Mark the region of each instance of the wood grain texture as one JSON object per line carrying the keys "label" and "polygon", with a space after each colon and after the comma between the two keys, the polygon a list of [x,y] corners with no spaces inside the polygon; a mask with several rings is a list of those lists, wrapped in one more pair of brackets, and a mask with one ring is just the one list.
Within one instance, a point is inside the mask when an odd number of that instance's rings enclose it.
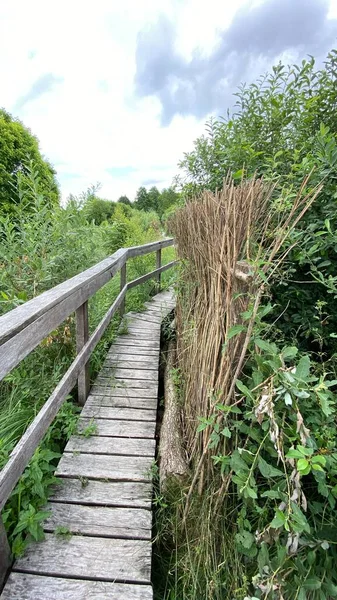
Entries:
{"label": "wood grain texture", "polygon": [[119,437],[132,438],[153,438],[155,433],[155,422],[139,421],[113,420],[79,418],[78,431],[81,433],[86,430],[89,426],[94,425],[96,426],[93,434],[97,436]]}
{"label": "wood grain texture", "polygon": [[125,317],[127,321],[131,320],[131,322],[135,322],[152,323],[156,325],[161,325],[161,315],[154,314],[150,312],[150,310],[147,312],[140,312],[138,313],[134,312],[130,312],[125,315]]}
{"label": "wood grain texture", "polygon": [[99,506],[108,506],[137,507],[146,509],[150,509],[151,505],[152,487],[152,483],[132,482],[95,481],[91,479],[67,478],[58,477],[58,485],[55,485],[50,500],[60,502],[66,502],[76,504],[83,504]]}
{"label": "wood grain texture", "polygon": [[140,539],[151,540],[152,515],[151,511],[135,508],[103,507],[99,507],[79,505],[64,503],[54,503],[50,502],[45,509],[51,513],[49,517],[44,521],[43,526],[45,532],[54,532],[60,526],[65,527],[73,534],[108,537],[127,539]]}
{"label": "wood grain texture", "polygon": [[79,436],[72,436],[66,446],[65,452],[83,452],[87,454],[102,454],[115,455],[138,456],[148,456],[154,458],[155,452],[155,439],[149,439],[118,438],[99,436],[93,436],[86,438]]}
{"label": "wood grain texture", "polygon": [[154,356],[159,358],[159,348],[148,348],[141,345],[137,346],[123,342],[116,341],[111,347],[107,355],[108,356],[113,355],[117,353],[118,355],[123,354],[145,355],[146,357]]}
{"label": "wood grain texture", "polygon": [[148,585],[123,584],[108,582],[79,580],[35,575],[24,573],[11,573],[0,600],[153,600],[153,596],[152,587]]}
{"label": "wood grain texture", "polygon": [[110,391],[114,391],[119,388],[120,389],[128,389],[130,386],[134,389],[146,389],[150,390],[153,396],[157,396],[158,384],[152,381],[142,379],[114,378],[114,376],[104,377],[103,375],[99,375],[96,380],[96,385],[110,389]]}
{"label": "wood grain texture", "polygon": [[147,482],[151,481],[151,474],[150,470],[153,461],[151,457],[138,457],[118,456],[111,455],[81,454],[64,453],[57,467],[56,474],[63,477],[82,477],[94,479],[100,479],[130,481]]}
{"label": "wood grain texture", "polygon": [[1,588],[7,572],[11,564],[11,553],[9,545],[5,528],[2,520],[1,513],[0,516],[0,590]]}
{"label": "wood grain texture", "polygon": [[17,571],[67,577],[96,579],[110,581],[149,583],[151,570],[151,542],[140,540],[125,540],[104,538],[73,536],[69,539],[62,539],[52,534],[47,534],[44,543],[31,544],[26,551],[25,556],[17,560],[13,570]]}
{"label": "wood grain texture", "polygon": [[127,399],[136,398],[148,398],[157,399],[157,386],[150,388],[138,388],[130,386],[111,387],[106,381],[101,384],[94,384],[91,390],[91,394],[95,396],[107,396],[113,398],[119,397]]}
{"label": "wood grain texture", "polygon": [[128,397],[109,395],[111,396],[103,395],[97,395],[91,394],[88,398],[86,403],[86,407],[117,407],[124,408],[122,407],[145,409],[157,409],[158,402],[156,398],[150,398]]}
{"label": "wood grain texture", "polygon": [[116,407],[101,407],[86,405],[82,411],[81,416],[84,418],[121,420],[134,421],[156,421],[156,410],[151,409],[147,409]]}
{"label": "wood grain texture", "polygon": [[116,379],[132,379],[149,381],[156,382],[158,381],[158,369],[154,369],[148,370],[144,369],[128,368],[124,369],[124,368],[103,367],[100,373],[100,377],[113,377]]}
{"label": "wood grain texture", "polygon": [[131,360],[123,360],[121,356],[120,356],[114,360],[110,359],[106,359],[104,364],[103,369],[110,368],[116,369],[117,367],[123,369],[140,369],[151,370],[157,372],[158,368],[158,360],[155,356],[151,361],[151,357],[147,357],[143,356],[140,358],[144,359],[140,361],[136,360],[137,356],[132,358],[131,356]]}
{"label": "wood grain texture", "polygon": [[130,346],[136,346],[141,347],[145,349],[153,349],[159,351],[160,345],[159,340],[148,340],[140,339],[137,334],[120,335],[116,340],[115,344],[118,345],[124,344]]}

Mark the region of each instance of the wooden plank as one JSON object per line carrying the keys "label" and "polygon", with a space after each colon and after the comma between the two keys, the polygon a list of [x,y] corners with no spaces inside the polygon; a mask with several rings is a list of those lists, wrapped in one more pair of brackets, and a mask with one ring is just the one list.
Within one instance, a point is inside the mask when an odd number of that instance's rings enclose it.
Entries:
{"label": "wooden plank", "polygon": [[151,511],[135,508],[105,507],[99,507],[61,503],[49,503],[45,509],[51,512],[50,516],[44,521],[43,526],[45,532],[55,532],[59,526],[65,527],[73,534],[118,538],[129,539],[151,539],[152,515]]}
{"label": "wooden plank", "polygon": [[[120,291],[122,291],[126,285],[127,280],[126,269],[126,263],[121,267],[120,274]],[[122,319],[125,311],[125,296],[120,307],[120,316]]]}
{"label": "wooden plank", "polygon": [[5,528],[2,520],[1,513],[0,516],[0,574],[0,590],[1,588],[7,572],[11,564],[11,552]]}
{"label": "wooden plank", "polygon": [[102,407],[86,405],[83,409],[80,418],[99,419],[125,420],[130,421],[156,421],[157,412],[156,409],[146,409],[123,407]]}
{"label": "wooden plank", "polygon": [[155,439],[127,438],[119,438],[99,436],[92,436],[88,438],[84,438],[83,436],[72,436],[66,446],[65,452],[83,452],[87,454],[127,455],[128,456],[149,456],[154,458],[155,452]]}
{"label": "wooden plank", "polygon": [[153,438],[155,433],[155,422],[139,421],[113,420],[79,418],[78,431],[81,432],[86,430],[90,425],[95,425],[95,430],[94,435],[111,437],[142,438]]}
{"label": "wooden plank", "polygon": [[[76,350],[78,354],[87,342],[89,337],[88,301],[87,301],[76,310]],[[78,401],[81,406],[83,406],[89,393],[90,387],[90,365],[88,360],[80,373],[78,379]]]}
{"label": "wooden plank", "polygon": [[121,398],[130,399],[134,398],[143,399],[147,398],[152,399],[157,399],[157,386],[152,388],[134,388],[130,386],[126,387],[114,387],[112,388],[106,385],[94,384],[91,390],[91,394],[95,396],[106,396],[112,398]]}
{"label": "wooden plank", "polygon": [[85,406],[92,407],[123,407],[145,409],[152,409],[156,410],[158,402],[156,398],[137,398],[107,395],[97,395],[93,394],[88,397],[88,399]]}
{"label": "wooden plank", "polygon": [[94,600],[153,600],[153,594],[152,587],[148,585],[125,584],[121,584],[113,582],[93,581],[71,579],[33,575],[26,573],[11,573],[0,600]]}
{"label": "wooden plank", "polygon": [[82,453],[80,454],[64,453],[57,467],[56,474],[63,477],[74,477],[78,476],[94,479],[100,479],[130,481],[147,482],[151,480],[151,466],[153,461],[151,457],[134,457],[131,459],[127,456],[102,455],[86,454]]}
{"label": "wooden plank", "polygon": [[107,581],[149,583],[151,571],[151,543],[143,540],[125,540],[104,538],[73,536],[69,539],[62,539],[52,534],[47,534],[44,543],[31,544],[26,551],[24,556],[18,559],[14,567],[14,571],[18,571],[48,575],[78,578],[85,578],[103,580]]}
{"label": "wooden plank", "polygon": [[153,356],[154,360],[151,361],[151,358],[141,356],[142,360],[147,358],[147,360],[138,361],[136,356],[134,361],[133,359],[129,360],[122,360],[120,357],[115,360],[106,359],[103,369],[115,369],[118,367],[121,369],[137,369],[137,370],[141,369],[150,370],[156,372],[158,371],[158,360]]}
{"label": "wooden plank", "polygon": [[124,344],[130,346],[136,346],[141,347],[145,349],[158,349],[159,351],[160,345],[159,340],[149,340],[141,339],[135,334],[129,334],[127,335],[120,335],[116,340],[115,345],[120,345]]}
{"label": "wooden plank", "polygon": [[155,341],[159,341],[160,336],[159,335],[159,331],[156,331],[148,329],[139,328],[131,326],[128,326],[128,335],[135,337],[140,340]]}
{"label": "wooden plank", "polygon": [[98,481],[91,479],[79,479],[77,473],[75,478],[58,478],[58,485],[54,486],[54,490],[50,497],[50,501],[66,502],[76,504],[83,504],[99,506],[108,506],[137,507],[147,509],[151,509],[152,489],[152,484],[140,482],[106,481]]}
{"label": "wooden plank", "polygon": [[145,323],[152,323],[156,325],[160,325],[161,323],[161,315],[154,314],[149,311],[150,312],[143,312],[135,313],[137,312],[131,312],[126,314],[125,317],[127,320],[131,319],[136,321],[139,322],[141,321]]}
{"label": "wooden plank", "polygon": [[109,352],[107,356],[114,355],[115,353],[122,354],[126,353],[127,354],[131,354],[129,353],[140,355],[144,355],[148,357],[152,356],[159,357],[159,348],[153,349],[145,347],[141,345],[140,346],[130,345],[121,342],[119,343],[116,341],[111,347]]}
{"label": "wooden plank", "polygon": [[96,384],[101,387],[110,388],[111,390],[115,390],[119,388],[127,389],[129,387],[136,389],[147,389],[151,390],[153,397],[157,396],[158,385],[152,381],[149,381],[137,379],[125,379],[127,378],[120,379],[113,376],[106,377],[99,375],[96,380]]}
{"label": "wooden plank", "polygon": [[119,294],[91,336],[89,340],[78,354],[75,359],[38,414],[21,438],[12,452],[8,461],[0,473],[0,510],[2,509],[38,445],[43,438],[49,426],[52,422],[65,399],[75,384],[79,374],[83,368],[96,345],[102,336],[110,321],[114,313],[119,306],[123,298],[123,293]]}
{"label": "wooden plank", "polygon": [[126,362],[132,364],[140,364],[143,366],[135,368],[142,368],[145,364],[145,368],[149,368],[158,369],[159,358],[159,354],[156,356],[152,356],[133,354],[125,354],[116,352],[114,353],[111,352],[108,354],[104,364],[109,365],[121,365],[122,362]]}
{"label": "wooden plank", "polygon": [[127,283],[127,289],[130,289],[136,286],[140,285],[144,283],[150,279],[156,278],[159,274],[177,265],[179,261],[172,261],[157,269],[153,270],[153,271]]}
{"label": "wooden plank", "polygon": [[158,369],[149,369],[141,368],[143,369],[122,368],[117,368],[105,366],[100,372],[99,378],[112,378],[112,380],[117,379],[115,380],[123,379],[121,380],[130,379],[143,380],[154,383],[158,382]]}

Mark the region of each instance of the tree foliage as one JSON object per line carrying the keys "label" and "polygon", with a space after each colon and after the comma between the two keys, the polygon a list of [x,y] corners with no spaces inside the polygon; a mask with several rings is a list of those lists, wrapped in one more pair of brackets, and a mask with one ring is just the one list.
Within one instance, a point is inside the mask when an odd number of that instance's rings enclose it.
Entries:
{"label": "tree foliage", "polygon": [[57,205],[59,201],[59,193],[54,170],[50,164],[41,154],[37,138],[18,120],[13,118],[10,114],[3,109],[0,109],[0,209],[1,213],[12,213],[13,203],[18,201],[17,183],[18,175],[27,176],[30,162],[33,162],[39,173],[39,193],[43,194],[46,203],[51,207]]}

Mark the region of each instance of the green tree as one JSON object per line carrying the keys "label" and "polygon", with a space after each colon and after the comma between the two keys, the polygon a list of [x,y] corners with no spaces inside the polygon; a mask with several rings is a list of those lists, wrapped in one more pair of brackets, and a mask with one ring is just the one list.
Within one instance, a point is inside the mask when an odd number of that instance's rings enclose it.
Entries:
{"label": "green tree", "polygon": [[136,195],[136,199],[134,203],[135,208],[139,209],[140,210],[150,210],[149,206],[149,202],[148,193],[145,187],[140,187],[137,191]]}
{"label": "green tree", "polygon": [[118,202],[123,204],[131,206],[132,204],[128,197],[125,195],[121,196],[118,200]]}
{"label": "green tree", "polygon": [[25,177],[28,173],[29,165],[32,163],[39,173],[39,192],[43,195],[50,207],[57,205],[59,202],[59,192],[57,182],[55,176],[56,172],[47,160],[43,158],[40,152],[38,140],[18,119],[14,119],[10,114],[3,109],[0,109],[0,211],[2,214],[11,213],[13,209],[13,202],[18,202],[17,181],[19,173]]}
{"label": "green tree", "polygon": [[170,188],[165,188],[161,191],[159,204],[158,207],[158,213],[161,219],[163,217],[164,213],[170,209],[174,206],[178,204],[180,197],[179,193],[176,192],[173,187],[168,187]]}

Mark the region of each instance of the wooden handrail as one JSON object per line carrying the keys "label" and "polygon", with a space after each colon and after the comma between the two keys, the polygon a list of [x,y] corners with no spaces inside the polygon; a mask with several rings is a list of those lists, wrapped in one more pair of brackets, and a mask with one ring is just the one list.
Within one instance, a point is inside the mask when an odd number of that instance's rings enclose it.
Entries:
{"label": "wooden handrail", "polygon": [[[128,290],[152,278],[158,279],[161,273],[177,264],[177,260],[161,266],[158,257],[158,251],[173,244],[173,239],[167,239],[159,242],[119,250],[111,256],[93,267],[57,286],[0,317],[0,378],[4,376],[37,346],[43,339],[76,309],[84,320],[81,331],[81,343],[77,345],[77,355],[57,386],[36,417],[30,425],[12,452],[7,463],[0,473],[0,512],[64,401],[83,372],[94,349],[103,335],[117,309],[123,305]],[[87,340],[86,325],[86,309],[79,310],[91,296],[114,276],[126,263],[127,259],[150,253],[157,252],[157,268],[151,272],[127,283],[123,280],[123,285],[117,297],[91,336]],[[2,526],[0,517],[0,534]]]}

